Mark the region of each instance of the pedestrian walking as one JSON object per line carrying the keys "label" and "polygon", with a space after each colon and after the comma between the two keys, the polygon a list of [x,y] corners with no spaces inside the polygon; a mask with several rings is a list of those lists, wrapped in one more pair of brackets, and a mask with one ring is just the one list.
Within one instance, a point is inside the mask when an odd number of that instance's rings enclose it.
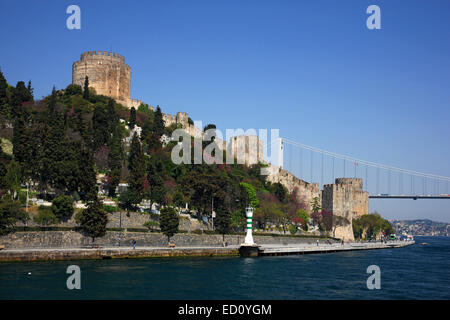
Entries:
{"label": "pedestrian walking", "polygon": [[133,239],[132,243],[133,247],[133,249],[136,249],[136,241]]}

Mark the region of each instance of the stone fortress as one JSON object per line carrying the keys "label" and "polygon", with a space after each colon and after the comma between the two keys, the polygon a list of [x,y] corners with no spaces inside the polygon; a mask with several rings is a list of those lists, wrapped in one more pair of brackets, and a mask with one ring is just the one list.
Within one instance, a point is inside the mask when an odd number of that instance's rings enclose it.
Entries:
{"label": "stone fortress", "polygon": [[[96,93],[110,97],[124,106],[137,109],[140,105],[145,103],[138,99],[134,99],[130,98],[131,79],[131,67],[125,63],[125,58],[121,55],[113,52],[101,51],[89,51],[81,54],[80,60],[73,63],[72,70],[72,83],[83,87],[87,75],[89,82],[89,86],[95,89]],[[238,163],[249,165],[264,161],[263,158],[263,142],[259,140],[256,135],[242,135],[231,138],[229,143],[218,138],[214,140],[222,150],[226,150],[235,154],[241,154],[244,156],[238,158]],[[184,112],[177,112],[176,116],[163,113],[163,118],[167,127],[176,124],[180,124],[190,135],[198,138],[204,135],[202,129],[196,127],[188,121],[188,114]],[[154,111],[154,106],[149,106],[150,110]],[[252,146],[256,146],[256,150],[252,150]]]}
{"label": "stone fortress", "polygon": [[73,63],[72,70],[72,83],[83,87],[86,75],[89,80],[89,86],[94,88],[97,94],[108,96],[114,99],[119,103],[128,106],[131,102],[130,96],[131,68],[125,62],[125,58],[118,54],[112,52],[100,51],[90,51],[82,54],[80,60]]}
{"label": "stone fortress", "polygon": [[[321,192],[317,183],[308,183],[296,177],[291,173],[280,167],[270,171],[267,180],[273,183],[280,182],[291,192],[297,189],[298,195],[305,203],[310,210],[314,198],[318,197],[322,207],[336,215],[345,217],[350,223],[335,229],[335,237],[349,240],[354,240],[352,229],[352,219],[368,213],[368,193],[363,191],[362,184],[362,179],[350,178],[342,178],[336,179],[335,184],[326,184]],[[72,72],[72,83],[83,87],[86,75],[89,80],[89,86],[95,89],[96,93],[111,97],[121,104],[129,108],[133,107],[137,109],[144,101],[130,98],[131,78],[131,68],[125,62],[125,58],[121,55],[116,53],[103,51],[89,51],[81,54],[81,59],[73,63]],[[225,150],[244,156],[236,162],[248,165],[263,162],[263,141],[259,140],[257,135],[239,135],[231,138],[229,142],[216,138],[215,142]],[[204,133],[202,129],[190,124],[188,114],[184,112],[177,112],[176,116],[162,113],[166,126],[178,124],[192,136],[197,137],[203,137]],[[154,107],[148,107],[154,111]]]}
{"label": "stone fortress", "polygon": [[363,180],[360,178],[336,178],[334,184],[325,184],[321,193],[322,208],[336,215],[347,219],[349,223],[336,228],[334,237],[343,238],[350,240],[354,240],[352,225],[352,220],[361,216],[369,213],[369,193],[363,190]]}

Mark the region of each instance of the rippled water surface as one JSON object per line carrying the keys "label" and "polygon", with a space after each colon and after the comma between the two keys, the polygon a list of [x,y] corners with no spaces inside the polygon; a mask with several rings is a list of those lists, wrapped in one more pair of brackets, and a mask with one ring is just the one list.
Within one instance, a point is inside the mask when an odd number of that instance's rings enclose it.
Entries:
{"label": "rippled water surface", "polygon": [[[292,256],[248,258],[167,258],[132,260],[110,260],[16,263],[0,263],[0,299],[450,299],[450,238],[438,237],[416,237],[416,245],[403,248],[380,250]],[[68,290],[66,286],[66,267],[76,263],[81,269],[81,290]],[[381,290],[368,290],[366,284],[369,275],[365,271],[369,265],[378,265],[381,270]],[[425,241],[430,245],[418,245]]]}

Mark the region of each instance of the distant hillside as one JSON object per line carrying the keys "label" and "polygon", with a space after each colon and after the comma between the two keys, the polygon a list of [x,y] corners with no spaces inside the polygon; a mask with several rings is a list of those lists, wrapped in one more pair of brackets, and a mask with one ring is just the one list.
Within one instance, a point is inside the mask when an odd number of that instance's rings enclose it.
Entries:
{"label": "distant hillside", "polygon": [[414,220],[391,220],[391,222],[394,226],[396,233],[402,234],[403,233],[414,235],[435,236],[448,236],[450,229],[450,223],[437,222],[427,219],[416,219]]}

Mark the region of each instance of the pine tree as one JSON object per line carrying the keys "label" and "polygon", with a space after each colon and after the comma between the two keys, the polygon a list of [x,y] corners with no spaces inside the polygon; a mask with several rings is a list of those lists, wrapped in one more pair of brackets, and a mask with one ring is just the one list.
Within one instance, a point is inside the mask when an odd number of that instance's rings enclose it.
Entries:
{"label": "pine tree", "polygon": [[109,191],[110,196],[115,196],[115,189],[120,182],[121,172],[122,170],[123,152],[122,140],[119,133],[119,128],[116,128],[112,134],[111,141],[108,147],[110,150],[108,154],[108,164],[110,171],[109,175],[111,180]]}
{"label": "pine tree", "polygon": [[66,157],[65,133],[63,117],[61,115],[56,109],[56,91],[54,88],[48,103],[47,117],[42,139],[43,143],[41,178],[41,182],[45,185],[49,184],[53,186],[62,184],[58,181],[61,169],[60,161]]}
{"label": "pine tree", "polygon": [[153,121],[150,120],[152,119],[147,118],[146,119],[144,122],[141,133],[141,141],[146,141],[148,136],[154,131],[153,125]]}
{"label": "pine tree", "polygon": [[129,126],[130,130],[132,130],[136,124],[136,109],[133,107],[131,107],[130,112],[130,117]]}
{"label": "pine tree", "polygon": [[144,189],[145,165],[145,159],[139,139],[138,134],[134,133],[131,144],[130,149],[128,160],[128,168],[130,172],[128,181],[130,190],[134,192],[138,195],[142,197]]}
{"label": "pine tree", "polygon": [[18,105],[23,103],[24,102],[32,101],[33,99],[32,95],[31,94],[25,85],[26,84],[22,81],[18,81],[17,84],[13,94],[13,106]]}
{"label": "pine tree", "polygon": [[107,107],[106,115],[108,124],[107,125],[111,138],[113,133],[117,130],[119,130],[120,122],[120,118],[118,114],[116,112],[114,105],[114,101],[113,99],[109,99]]}
{"label": "pine tree", "polygon": [[11,97],[12,102],[13,127],[13,154],[16,161],[23,163],[25,158],[26,138],[27,123],[28,119],[28,115],[23,105],[23,102],[28,101],[29,97],[28,94],[28,90],[26,89],[23,81],[19,81],[16,87],[13,91],[12,98]]}
{"label": "pine tree", "polygon": [[217,212],[217,216],[214,220],[214,225],[216,230],[220,232],[223,236],[223,242],[225,239],[225,234],[229,233],[231,229],[231,221],[232,223],[231,217],[231,213],[227,210],[223,209],[219,209]]}
{"label": "pine tree", "polygon": [[108,164],[110,171],[109,175],[111,180],[109,191],[110,196],[115,196],[115,189],[120,182],[120,180],[124,155],[121,132],[119,117],[115,110],[114,105],[114,100],[109,99],[106,113],[107,115],[107,123],[106,128],[108,128],[110,135],[110,137],[107,142],[107,145],[109,149],[108,158]]}
{"label": "pine tree", "polygon": [[170,238],[178,232],[179,222],[179,218],[174,208],[172,207],[166,206],[168,207],[164,207],[161,211],[160,218],[160,228],[164,235],[166,235],[168,239],[168,242],[170,242]]}
{"label": "pine tree", "polygon": [[97,196],[96,173],[94,167],[94,163],[92,154],[91,150],[85,148],[80,151],[79,172],[80,172],[79,183],[79,190],[82,195],[84,199],[89,201],[94,200]]}
{"label": "pine tree", "polygon": [[155,202],[161,205],[166,204],[165,197],[166,191],[164,185],[164,181],[161,175],[162,173],[162,166],[160,162],[155,164],[152,160],[149,164],[147,178],[150,189],[150,198],[151,202]]}
{"label": "pine tree", "polygon": [[89,100],[90,95],[89,94],[89,81],[88,76],[85,77],[84,86],[83,95],[83,99],[88,100]]}
{"label": "pine tree", "polygon": [[165,124],[159,104],[155,112],[154,121],[154,130],[157,136],[160,137],[164,134]]}
{"label": "pine tree", "polygon": [[28,219],[28,215],[26,213],[23,209],[21,204],[19,201],[15,201],[8,198],[0,200],[0,235],[3,235],[13,231],[17,221],[24,221]]}
{"label": "pine tree", "polygon": [[93,135],[93,149],[96,150],[100,147],[109,143],[111,135],[111,130],[109,122],[108,115],[104,107],[100,106],[96,106],[94,110],[92,119]]}
{"label": "pine tree", "polygon": [[31,80],[29,80],[28,84],[27,89],[30,95],[31,99],[32,102],[34,99],[34,90],[31,85]]}
{"label": "pine tree", "polygon": [[1,114],[8,118],[10,117],[10,111],[11,113],[10,107],[8,102],[7,89],[8,87],[7,82],[1,70],[0,71],[0,114]]}
{"label": "pine tree", "polygon": [[92,238],[93,244],[96,238],[104,236],[106,233],[106,227],[108,220],[107,213],[103,209],[103,205],[97,197],[88,203],[87,208],[82,211],[76,218],[82,229],[86,234]]}
{"label": "pine tree", "polygon": [[92,121],[89,121],[87,125],[86,129],[83,135],[82,135],[85,144],[88,149],[93,152],[95,150],[94,147],[94,140],[95,142],[94,135],[94,130],[92,125]]}
{"label": "pine tree", "polygon": [[[0,160],[0,189],[2,194],[6,191],[7,187],[7,179],[6,181],[7,170],[5,165],[2,160],[1,162]],[[4,152],[2,151],[1,151],[2,153]]]}

